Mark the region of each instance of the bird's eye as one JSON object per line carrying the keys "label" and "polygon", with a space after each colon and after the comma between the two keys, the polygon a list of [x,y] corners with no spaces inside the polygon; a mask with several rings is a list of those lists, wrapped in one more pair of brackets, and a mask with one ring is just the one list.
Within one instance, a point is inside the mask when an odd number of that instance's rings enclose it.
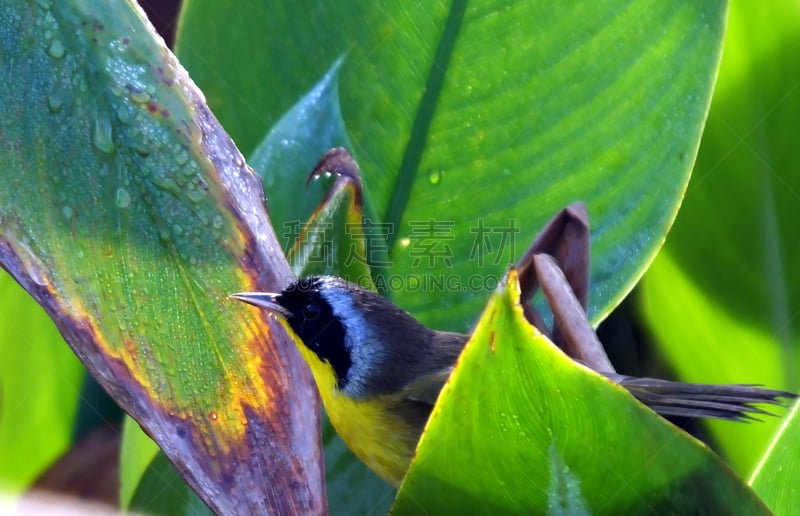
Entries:
{"label": "bird's eye", "polygon": [[321,313],[321,308],[316,304],[312,303],[305,306],[303,310],[303,315],[305,319],[309,320],[313,320],[319,317]]}

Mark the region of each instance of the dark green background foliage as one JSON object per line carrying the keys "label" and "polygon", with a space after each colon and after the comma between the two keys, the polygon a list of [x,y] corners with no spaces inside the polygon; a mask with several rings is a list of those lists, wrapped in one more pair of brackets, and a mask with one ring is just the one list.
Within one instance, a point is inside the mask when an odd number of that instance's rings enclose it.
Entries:
{"label": "dark green background foliage", "polygon": [[[514,281],[492,294],[545,221],[571,201],[586,201],[593,229],[591,316],[621,373],[665,375],[685,381],[758,384],[800,390],[796,321],[800,308],[796,209],[800,188],[793,164],[800,96],[800,9],[790,5],[684,1],[574,2],[439,1],[424,3],[226,2],[187,0],[177,20],[150,10],[154,24],[175,37],[176,55],[263,183],[277,241],[270,253],[280,260],[310,216],[307,234],[323,235],[324,244],[302,241],[289,258],[294,271],[325,270],[354,278],[373,277],[382,293],[432,327],[477,332],[436,409],[406,482],[396,494],[352,456],[327,424],[324,433],[330,510],[335,513],[432,512],[456,508],[563,513],[721,509],[750,515],[765,510],[755,493],[778,515],[797,506],[795,413],[747,425],[677,421],[707,440],[732,470],[690,437],[638,405],[626,393],[566,359],[543,338],[531,336],[514,307]],[[192,353],[178,370],[166,363],[148,368],[146,377],[161,389],[137,391],[142,403],[190,399],[186,420],[205,423],[230,401],[208,378],[222,377],[228,360],[259,355],[247,338],[252,314],[223,300],[242,278],[240,230],[211,165],[189,138],[165,131],[184,112],[192,128],[191,102],[145,73],[143,91],[156,100],[173,99],[171,122],[152,112],[143,122],[121,120],[132,107],[113,95],[112,79],[165,57],[141,26],[125,2],[98,13],[89,0],[19,2],[0,0],[0,97],[7,113],[0,125],[0,240],[57,287],[57,302],[87,310],[107,331],[109,347],[127,354],[126,337],[151,344],[157,358],[190,341]],[[80,403],[100,393],[36,302],[4,273],[0,280],[0,486],[20,494],[96,420],[84,417],[99,405]],[[122,505],[154,512],[195,514],[207,510],[169,463],[182,461],[171,435],[159,435],[166,456],[128,419],[119,467]],[[352,232],[360,213],[348,188],[317,209],[332,180],[304,184],[312,167],[329,147],[347,145],[362,168],[367,233]],[[168,181],[171,168],[191,167],[199,182],[211,186],[208,198]],[[75,20],[87,13],[106,21],[103,36],[75,33]],[[69,167],[86,171],[86,180],[72,192],[59,180]],[[149,52],[124,58],[112,53],[123,36]],[[145,129],[160,143],[145,154],[135,135]],[[108,358],[79,339],[71,343],[79,354]],[[92,272],[74,275],[80,269],[104,270],[92,295]],[[307,258],[314,250],[333,258],[324,264]],[[80,210],[100,199],[90,218]],[[612,313],[643,275],[641,285]],[[134,244],[119,235],[140,235]]]}

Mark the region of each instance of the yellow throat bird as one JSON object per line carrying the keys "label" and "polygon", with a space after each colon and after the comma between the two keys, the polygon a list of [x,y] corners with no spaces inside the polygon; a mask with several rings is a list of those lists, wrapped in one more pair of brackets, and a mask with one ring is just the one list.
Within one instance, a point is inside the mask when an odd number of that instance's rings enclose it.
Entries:
{"label": "yellow throat bird", "polygon": [[[469,336],[464,334],[431,330],[379,295],[334,276],[300,278],[280,293],[238,293],[230,296],[267,310],[280,317],[303,344],[300,351],[311,370],[330,421],[340,436],[358,457],[387,482],[397,486],[404,477],[424,426],[438,396]],[[690,384],[600,372],[625,387],[638,399],[660,414],[738,420],[748,419],[748,413],[766,413],[751,403],[780,403],[778,398],[794,398],[791,393],[743,385],[716,385]]]}

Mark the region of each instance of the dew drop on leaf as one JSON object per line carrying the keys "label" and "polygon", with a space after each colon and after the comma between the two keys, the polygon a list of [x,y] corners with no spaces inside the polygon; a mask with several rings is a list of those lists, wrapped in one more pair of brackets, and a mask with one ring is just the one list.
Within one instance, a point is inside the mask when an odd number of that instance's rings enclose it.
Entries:
{"label": "dew drop on leaf", "polygon": [[111,121],[105,117],[98,117],[95,122],[93,137],[93,143],[98,150],[107,154],[113,152],[114,148]]}
{"label": "dew drop on leaf", "polygon": [[64,56],[65,52],[65,47],[63,43],[59,40],[54,40],[51,44],[48,49],[48,54],[55,59],[60,59]]}
{"label": "dew drop on leaf", "polygon": [[53,113],[58,113],[61,109],[64,103],[64,99],[60,94],[56,93],[51,93],[48,97],[48,106],[49,110]]}
{"label": "dew drop on leaf", "polygon": [[131,200],[131,195],[127,190],[123,188],[119,188],[116,192],[116,203],[118,207],[122,208],[126,208],[130,206]]}

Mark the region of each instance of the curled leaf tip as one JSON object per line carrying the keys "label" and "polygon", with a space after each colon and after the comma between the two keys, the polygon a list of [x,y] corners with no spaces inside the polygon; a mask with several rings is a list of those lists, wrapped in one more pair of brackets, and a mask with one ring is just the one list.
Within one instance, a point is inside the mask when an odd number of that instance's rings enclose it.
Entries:
{"label": "curled leaf tip", "polygon": [[588,210],[584,201],[577,201],[565,207],[565,211],[574,219],[578,221],[588,228],[589,226]]}
{"label": "curled leaf tip", "polygon": [[508,268],[502,288],[507,291],[514,293],[517,303],[519,303],[519,299],[521,294],[519,281],[519,277],[517,269],[514,265]]}
{"label": "curled leaf tip", "polygon": [[357,182],[360,182],[360,174],[359,167],[350,153],[345,147],[334,147],[325,154],[312,171],[307,181],[308,183],[326,173],[347,177]]}
{"label": "curled leaf tip", "polygon": [[[345,183],[350,182],[355,188],[356,198],[356,202],[360,207],[362,204],[362,190],[360,172],[358,165],[348,150],[343,147],[335,147],[327,152],[314,168],[308,178],[306,183],[307,187],[314,180],[326,174],[332,174],[337,176],[336,183],[344,182]],[[334,191],[336,185],[329,191]]]}

